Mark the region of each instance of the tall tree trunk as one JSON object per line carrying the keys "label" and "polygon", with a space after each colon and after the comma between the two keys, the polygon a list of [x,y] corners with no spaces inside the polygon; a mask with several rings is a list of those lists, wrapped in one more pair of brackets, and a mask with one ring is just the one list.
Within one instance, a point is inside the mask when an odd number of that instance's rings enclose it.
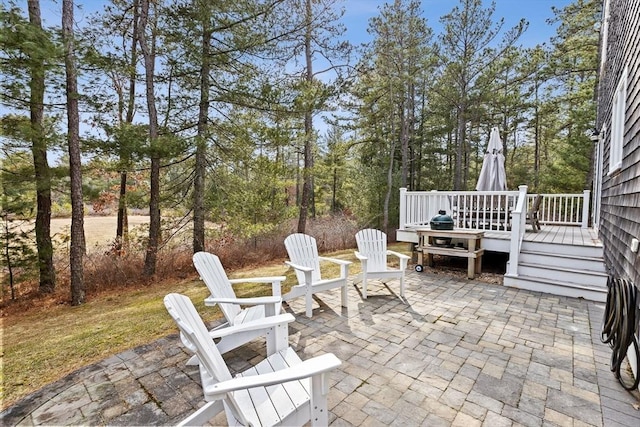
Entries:
{"label": "tall tree trunk", "polygon": [[[137,32],[139,20],[139,0],[133,0],[132,6],[133,12],[133,28],[131,40],[129,84],[127,106],[125,120],[125,124],[132,124],[135,110],[135,100],[137,75],[136,71],[137,61]],[[127,169],[120,172],[121,177],[120,182],[120,194],[118,206],[116,240],[116,253],[122,253],[123,246],[125,250],[128,248],[128,220],[127,201],[126,197],[127,191]],[[127,154],[122,154],[120,157],[121,164],[128,164],[130,159]]]}
{"label": "tall tree trunk", "polygon": [[62,7],[62,30],[65,58],[67,111],[68,131],[67,135],[70,169],[71,199],[72,211],[71,234],[70,266],[71,272],[71,289],[72,305],[82,305],[85,301],[85,287],[83,277],[83,259],[85,252],[83,195],[82,188],[81,157],[79,127],[78,93],[73,30],[73,12],[74,4],[73,0],[63,0]]}
{"label": "tall tree trunk", "polygon": [[334,214],[338,213],[337,212],[337,196],[338,170],[337,166],[334,165],[333,168],[332,188],[332,192],[331,211]]}
{"label": "tall tree trunk", "polygon": [[[33,157],[35,174],[37,207],[35,227],[40,280],[38,289],[43,293],[52,293],[55,288],[55,270],[53,262],[53,248],[50,231],[51,213],[51,174],[47,159],[47,144],[43,129],[44,113],[45,71],[43,58],[38,56],[31,58],[30,66],[30,118],[32,131],[31,142],[31,149]],[[39,0],[28,0],[28,8],[30,25],[34,27],[35,31],[42,32],[42,24]]]}
{"label": "tall tree trunk", "polygon": [[463,103],[458,109],[457,125],[456,142],[455,140],[456,148],[456,154],[454,172],[454,191],[458,191],[463,190],[463,166],[465,151],[464,147],[466,136],[466,105]]}
{"label": "tall tree trunk", "polygon": [[210,64],[210,44],[212,35],[212,31],[210,23],[210,13],[206,2],[203,2],[206,9],[202,14],[202,60],[200,76],[200,95],[199,114],[197,128],[195,163],[194,191],[193,210],[193,253],[205,250],[205,212],[204,203],[206,160],[206,141],[208,134],[208,118],[210,102],[209,95],[210,83],[209,78],[211,65]]}
{"label": "tall tree trunk", "polygon": [[[389,152],[389,162],[387,172],[387,180],[386,191],[383,204],[383,219],[382,230],[386,233],[388,232],[389,222],[389,209],[393,184],[393,175],[395,152],[397,134],[396,133],[395,118],[393,113],[390,118],[390,123],[389,127],[390,131],[389,141],[390,139]],[[393,82],[389,81],[389,93],[390,105],[393,105],[394,95],[394,89]]]}
{"label": "tall tree trunk", "polygon": [[393,184],[394,153],[395,151],[395,138],[392,138],[392,143],[390,149],[390,155],[388,168],[387,173],[387,189],[384,200],[383,213],[383,223],[382,227],[385,233],[388,233],[389,229],[389,209]]}
{"label": "tall tree trunk", "polygon": [[150,195],[150,202],[149,206],[150,214],[149,234],[144,265],[144,274],[148,276],[155,275],[160,235],[160,210],[159,206],[160,188],[160,160],[157,149],[158,129],[154,90],[154,68],[155,57],[148,43],[145,33],[149,16],[149,0],[141,0],[140,20],[137,35],[144,61],[146,94],[149,120],[149,142],[151,150]]}
{"label": "tall tree trunk", "polygon": [[[305,100],[304,125],[304,156],[303,179],[303,185],[298,225],[297,232],[304,233],[306,229],[306,224],[312,190],[312,177],[313,155],[312,145],[313,141],[313,114],[312,107],[313,103],[309,99]],[[310,88],[313,82],[312,55],[311,45],[312,37],[312,9],[311,0],[306,0],[306,9],[305,24],[306,28],[305,37],[305,48],[306,70],[305,77],[307,85]]]}
{"label": "tall tree trunk", "polygon": [[400,126],[400,140],[401,162],[401,181],[400,186],[407,189],[408,173],[408,152],[409,144],[408,113],[408,94],[402,92],[401,96],[402,98],[399,106]]}
{"label": "tall tree trunk", "polygon": [[540,112],[539,108],[538,87],[539,87],[538,82],[536,77],[534,93],[535,98],[534,107],[534,121],[535,125],[534,130],[534,185],[532,191],[538,192],[539,187],[540,165],[540,143],[541,133]]}
{"label": "tall tree trunk", "polygon": [[116,241],[116,245],[115,249],[117,254],[122,254],[124,249],[126,249],[128,245],[128,218],[126,196],[127,170],[120,171],[120,186],[117,218]]}
{"label": "tall tree trunk", "polygon": [[413,124],[415,119],[415,84],[410,81],[406,83],[406,93],[402,93],[401,112],[401,181],[400,186],[404,188],[413,189],[410,177],[410,164],[411,160],[410,155],[411,149],[410,144],[414,134]]}

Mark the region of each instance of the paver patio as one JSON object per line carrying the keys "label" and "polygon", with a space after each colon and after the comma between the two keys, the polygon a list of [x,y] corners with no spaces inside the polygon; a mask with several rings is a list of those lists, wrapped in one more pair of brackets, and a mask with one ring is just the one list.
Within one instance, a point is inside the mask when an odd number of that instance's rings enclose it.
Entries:
{"label": "paver patio", "polygon": [[[296,315],[297,320],[290,325],[290,342],[303,359],[325,352],[334,352],[344,363],[331,377],[332,388],[329,395],[330,421],[333,426],[413,425],[428,426],[640,426],[639,394],[625,392],[609,370],[610,349],[598,341],[603,305],[583,300],[542,294],[442,275],[407,272],[406,304],[379,282],[371,282],[368,300],[362,300],[355,286],[349,286],[349,307],[341,310],[338,291],[318,295],[312,320],[304,317],[304,299],[294,300],[285,308]],[[197,367],[185,366],[188,356],[175,333],[163,339],[125,352],[83,369],[29,396],[1,414],[3,425],[168,425],[176,423],[203,403]],[[264,342],[258,340],[224,356],[233,370],[243,370],[264,356]],[[222,416],[211,421],[213,425],[225,422]]]}

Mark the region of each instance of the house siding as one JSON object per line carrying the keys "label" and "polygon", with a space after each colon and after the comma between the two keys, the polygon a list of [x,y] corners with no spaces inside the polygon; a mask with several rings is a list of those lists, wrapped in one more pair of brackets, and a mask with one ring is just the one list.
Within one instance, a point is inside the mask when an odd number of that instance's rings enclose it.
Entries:
{"label": "house siding", "polygon": [[[632,280],[640,288],[640,253],[632,253],[631,248],[632,239],[640,239],[640,0],[610,0],[609,8],[609,24],[600,28],[608,28],[607,46],[601,46],[601,52],[605,51],[606,59],[599,71],[597,129],[605,129],[604,138],[603,166],[600,225],[600,238],[603,242],[605,261],[610,272],[615,276]],[[622,168],[611,175],[609,169],[609,156],[611,145],[611,130],[613,95],[625,69],[627,73],[627,82],[622,160]]]}

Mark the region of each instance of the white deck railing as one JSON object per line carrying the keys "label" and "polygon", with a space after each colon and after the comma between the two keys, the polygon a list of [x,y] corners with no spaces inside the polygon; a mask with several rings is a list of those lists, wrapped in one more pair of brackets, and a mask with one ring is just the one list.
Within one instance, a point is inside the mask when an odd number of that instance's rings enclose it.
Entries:
{"label": "white deck railing", "polygon": [[433,191],[429,192],[411,191],[400,188],[400,229],[402,230],[417,226],[429,225],[430,220],[442,210],[452,217],[455,228],[470,229],[497,229],[508,230],[510,226],[510,213],[515,205],[518,191],[487,192],[473,191]]}
{"label": "white deck railing", "polygon": [[[551,194],[547,193],[543,194],[542,202],[538,214],[539,221],[543,224],[558,225],[579,225],[583,228],[588,228],[590,191],[586,190],[581,194]],[[533,204],[536,194],[528,194],[528,210]]]}
{"label": "white deck railing", "polygon": [[[404,230],[417,226],[428,225],[431,219],[442,209],[453,218],[455,228],[470,229],[499,230],[511,230],[513,220],[512,214],[517,202],[519,191],[503,191],[491,192],[469,191],[410,191],[400,188],[399,230]],[[554,194],[544,193],[538,216],[540,224],[561,225],[574,225],[588,228],[590,191],[586,190],[581,194]],[[525,214],[530,210],[537,194],[525,194],[527,202],[523,207]]]}

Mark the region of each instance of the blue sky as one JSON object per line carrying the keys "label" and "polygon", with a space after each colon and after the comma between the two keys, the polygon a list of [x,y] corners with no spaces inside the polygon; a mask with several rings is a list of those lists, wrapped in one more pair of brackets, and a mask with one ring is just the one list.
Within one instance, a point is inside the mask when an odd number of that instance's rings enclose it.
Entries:
{"label": "blue sky", "polygon": [[[529,23],[529,27],[525,34],[521,37],[519,43],[529,48],[547,41],[555,34],[555,26],[548,25],[546,20],[553,17],[552,5],[560,9],[574,2],[569,0],[496,0],[496,10],[494,14],[494,21],[504,17],[505,21],[504,29],[508,29],[514,26],[524,17]],[[367,41],[369,37],[366,30],[370,18],[378,14],[378,10],[382,5],[394,1],[370,0],[345,0],[345,23],[349,40],[355,43]],[[427,24],[433,29],[435,34],[439,33],[441,28],[439,21],[440,17],[450,12],[460,2],[457,0],[421,0],[423,15],[427,20]],[[483,0],[485,7],[490,4],[490,0]]]}
{"label": "blue sky", "polygon": [[[496,11],[493,19],[505,18],[505,28],[510,28],[517,24],[522,17],[529,21],[529,28],[519,41],[523,45],[529,47],[548,41],[555,32],[555,27],[546,23],[547,19],[553,17],[552,6],[561,8],[573,2],[569,0],[496,0]],[[366,30],[368,25],[369,19],[377,14],[380,7],[391,0],[345,0],[343,4],[345,8],[344,22],[347,29],[347,38],[354,43],[360,43],[368,40],[369,36]],[[433,28],[436,35],[440,30],[439,18],[450,11],[455,6],[459,4],[459,0],[422,0],[422,10],[429,26]],[[48,25],[60,25],[61,15],[61,2],[57,0],[42,0],[42,15]],[[75,13],[75,17],[81,27],[89,13],[102,9],[102,5],[108,2],[104,0],[76,0],[75,4],[82,8]],[[486,6],[490,4],[490,0],[483,0]]]}

